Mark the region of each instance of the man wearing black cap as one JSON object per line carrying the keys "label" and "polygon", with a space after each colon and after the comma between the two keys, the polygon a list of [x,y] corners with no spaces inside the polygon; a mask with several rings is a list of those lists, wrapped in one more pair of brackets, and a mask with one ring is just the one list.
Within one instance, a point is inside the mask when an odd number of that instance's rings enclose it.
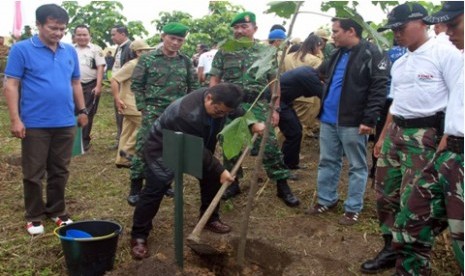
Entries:
{"label": "man wearing black cap", "polygon": [[[406,204],[397,217],[393,232],[394,236],[393,245],[398,252],[396,267],[397,273],[401,275],[431,275],[430,253],[438,232],[432,229],[444,229],[448,226],[451,233],[453,251],[462,272],[464,268],[464,246],[463,242],[464,236],[464,174],[464,163],[463,159],[464,149],[464,111],[463,102],[464,98],[463,73],[464,59],[455,60],[463,70],[457,71],[457,80],[450,92],[445,118],[444,136],[433,159],[423,170],[420,177],[414,180],[412,191]],[[441,11],[423,19],[428,24],[444,23],[447,27],[447,34],[452,42],[459,50],[463,50],[463,37],[464,33],[463,22],[464,10],[463,1],[449,1],[444,3]]]}
{"label": "man wearing black cap", "polygon": [[[254,62],[260,59],[260,53],[266,50],[268,46],[262,45],[254,41],[254,35],[257,29],[255,13],[250,12],[244,12],[236,15],[231,22],[235,39],[249,39],[254,45],[232,52],[227,52],[220,49],[215,56],[210,73],[210,87],[219,84],[221,80],[239,85],[245,92],[244,99],[242,106],[245,110],[249,109],[261,91],[267,84],[275,79],[277,70],[276,65],[272,66],[263,76],[257,78],[257,69],[249,70]],[[278,145],[274,130],[271,128],[269,133],[270,135],[267,141],[263,163],[266,171],[269,178],[276,181],[277,187],[277,196],[283,200],[285,204],[291,207],[299,206],[300,202],[293,194],[287,182],[290,173],[283,161],[281,152]],[[267,101],[264,95],[263,95],[252,108],[252,112],[259,121],[265,121],[269,103]],[[235,181],[228,188],[224,195],[223,199],[231,198],[240,193],[239,182]],[[272,123],[274,127],[279,123],[279,98],[275,104],[272,116]],[[273,82],[270,86],[271,92],[275,84]]]}
{"label": "man wearing black cap", "polygon": [[456,86],[457,74],[462,68],[458,62],[462,57],[459,51],[450,46],[439,43],[434,39],[429,39],[427,32],[428,28],[423,20],[427,15],[425,8],[416,3],[406,3],[395,7],[388,16],[388,24],[378,31],[392,29],[396,41],[402,46],[407,47],[408,52],[394,63],[391,70],[391,93],[393,100],[385,125],[379,139],[374,148],[374,154],[378,159],[375,179],[377,195],[377,203],[378,215],[385,245],[375,258],[362,264],[361,270],[366,273],[375,273],[395,266],[397,252],[392,246],[394,223],[404,220],[398,214],[400,209],[405,205],[412,190],[412,181],[420,175],[421,171],[433,157],[435,153],[442,135],[444,120],[444,115],[450,91]]}

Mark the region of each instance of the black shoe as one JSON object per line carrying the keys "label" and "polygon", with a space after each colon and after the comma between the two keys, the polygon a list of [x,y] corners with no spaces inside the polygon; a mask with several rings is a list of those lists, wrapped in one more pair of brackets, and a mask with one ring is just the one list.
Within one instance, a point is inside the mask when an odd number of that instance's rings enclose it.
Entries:
{"label": "black shoe", "polygon": [[277,196],[282,199],[287,206],[292,207],[296,207],[300,205],[300,202],[298,198],[294,196],[286,180],[278,180],[277,183]]}
{"label": "black shoe", "polygon": [[137,194],[132,194],[134,195],[130,195],[127,197],[127,201],[130,206],[136,206],[136,205],[139,200],[139,195]]}
{"label": "black shoe", "polygon": [[231,183],[222,196],[222,200],[227,200],[232,198],[240,194],[241,192],[238,181],[233,181],[235,182]]}
{"label": "black shoe", "polygon": [[126,152],[122,150],[119,151],[119,156],[123,158],[124,158],[130,162],[132,161],[133,155],[131,155]]}
{"label": "black shoe", "polygon": [[361,265],[361,271],[364,273],[373,274],[381,272],[395,267],[396,263],[397,256],[397,252],[393,249],[391,244],[392,242],[392,235],[383,235],[383,237],[385,244],[383,248],[377,255],[374,259],[369,260],[365,262]]}
{"label": "black shoe", "polygon": [[287,169],[291,170],[295,170],[306,169],[307,167],[308,166],[296,165],[291,165],[287,167],[289,168]]}
{"label": "black shoe", "polygon": [[174,189],[170,187],[165,193],[165,196],[168,197],[173,198],[175,195]]}

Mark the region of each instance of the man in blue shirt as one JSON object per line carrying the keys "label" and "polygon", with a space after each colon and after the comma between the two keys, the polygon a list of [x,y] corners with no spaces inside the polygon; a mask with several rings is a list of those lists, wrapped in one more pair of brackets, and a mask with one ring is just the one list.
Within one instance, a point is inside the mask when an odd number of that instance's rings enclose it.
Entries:
{"label": "man in blue shirt", "polygon": [[317,183],[318,195],[318,203],[310,208],[308,213],[314,215],[323,213],[336,206],[339,200],[337,191],[342,163],[343,155],[347,157],[349,164],[349,178],[347,198],[344,204],[345,213],[338,222],[343,225],[351,225],[357,222],[359,214],[363,207],[363,200],[368,174],[366,155],[367,136],[372,132],[386,97],[386,86],[388,77],[387,62],[376,46],[361,39],[362,27],[352,20],[346,19],[334,18],[332,27],[334,43],[339,49],[320,68],[320,73],[326,77],[327,88],[322,97],[322,105],[319,116],[321,121],[320,132],[320,158]]}
{"label": "man in blue shirt", "polygon": [[[5,91],[10,117],[12,135],[21,139],[22,151],[22,161],[24,196],[26,212],[27,230],[32,236],[44,233],[42,221],[45,217],[50,217],[59,227],[73,222],[66,212],[64,196],[65,187],[69,174],[68,167],[70,162],[75,132],[75,109],[78,114],[78,124],[84,127],[87,123],[87,111],[85,107],[80,79],[79,64],[77,54],[73,46],[59,42],[65,33],[69,18],[67,12],[59,6],[54,4],[47,4],[39,7],[36,11],[36,18],[39,34],[13,45],[5,72],[6,78]],[[46,193],[47,201],[43,201],[42,178],[46,175],[47,180]]]}

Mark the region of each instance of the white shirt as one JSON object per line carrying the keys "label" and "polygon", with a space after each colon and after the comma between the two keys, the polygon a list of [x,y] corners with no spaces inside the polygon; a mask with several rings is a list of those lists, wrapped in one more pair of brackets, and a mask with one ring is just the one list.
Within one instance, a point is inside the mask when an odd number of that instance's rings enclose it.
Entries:
{"label": "white shirt", "polygon": [[452,46],[453,47],[455,47],[450,40],[448,35],[444,32],[443,32],[439,33],[439,34],[435,36],[435,39],[440,43],[441,43]]}
{"label": "white shirt", "polygon": [[87,83],[97,79],[97,67],[101,66],[106,64],[102,49],[97,45],[90,43],[83,47],[76,44],[75,48],[77,52],[80,66],[81,78],[81,83]]}
{"label": "white shirt", "polygon": [[445,134],[461,137],[464,137],[464,72],[463,68],[464,64],[463,55],[462,53],[462,59],[457,61],[462,68],[461,68],[459,76],[455,86],[451,89],[445,117]]}
{"label": "white shirt", "polygon": [[438,112],[445,111],[447,104],[449,92],[456,86],[458,75],[462,68],[457,61],[463,58],[457,48],[438,43],[435,39],[430,39],[413,52],[409,51],[394,63],[391,70],[391,89],[390,93],[393,98],[393,102],[390,109],[390,113],[395,116],[401,116],[407,119],[427,117],[434,115]]}
{"label": "white shirt", "polygon": [[213,59],[218,50],[216,49],[211,49],[211,50],[204,53],[200,55],[198,65],[198,67],[203,67],[204,69],[203,73],[204,73],[205,76],[211,70],[212,64]]}
{"label": "white shirt", "polygon": [[115,54],[115,61],[112,70],[113,73],[115,73],[119,70],[120,70],[122,66],[121,61],[122,46],[131,41],[129,39],[127,40],[118,46],[118,49],[116,53]]}

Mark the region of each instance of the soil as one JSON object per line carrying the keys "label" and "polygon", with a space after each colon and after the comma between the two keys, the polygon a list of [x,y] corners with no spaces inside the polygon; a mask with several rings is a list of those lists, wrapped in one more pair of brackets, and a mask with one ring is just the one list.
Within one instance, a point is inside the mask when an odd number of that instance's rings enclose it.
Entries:
{"label": "soil", "polygon": [[[244,163],[244,176],[241,180],[242,193],[234,199],[221,202],[221,219],[233,227],[233,232],[223,235],[202,231],[200,241],[221,251],[221,255],[199,255],[188,247],[185,239],[192,231],[198,221],[199,193],[197,182],[193,177],[184,174],[184,223],[183,270],[176,263],[174,248],[174,199],[165,198],[153,223],[154,227],[149,238],[150,257],[141,261],[134,260],[130,257],[129,244],[133,208],[127,205],[125,199],[128,189],[128,170],[114,168],[114,150],[107,149],[113,142],[114,133],[95,131],[92,149],[84,155],[73,159],[70,169],[71,173],[66,195],[67,208],[75,220],[104,219],[118,221],[124,228],[119,240],[114,269],[105,275],[226,275],[360,275],[359,267],[362,262],[373,257],[382,246],[382,240],[378,230],[374,191],[369,178],[366,191],[364,206],[358,224],[347,226],[338,225],[338,220],[343,214],[343,203],[347,188],[347,163],[343,167],[340,182],[340,200],[338,207],[324,215],[311,216],[304,213],[316,201],[316,181],[319,152],[317,139],[307,137],[303,142],[301,164],[307,168],[295,171],[299,179],[289,183],[294,193],[302,201],[298,208],[288,208],[276,195],[275,184],[262,172],[260,176],[259,190],[249,219],[244,264],[238,266],[237,249],[250,183],[255,166],[255,157],[247,157]],[[66,265],[59,241],[52,233],[55,226],[50,221],[46,221],[46,234],[41,237],[31,239],[25,236],[24,225],[21,219],[24,208],[22,204],[20,160],[17,152],[0,158],[0,208],[1,220],[0,275],[65,275]],[[459,270],[453,259],[447,237],[441,237],[433,251],[433,275],[459,275]],[[95,126],[95,130],[112,128],[113,112],[112,105],[107,104],[106,108],[99,109],[100,119]],[[378,275],[392,275],[392,270]],[[107,102],[112,103],[109,95]]]}
{"label": "soil", "polygon": [[[365,209],[361,215],[359,224],[351,226],[338,225],[338,219],[343,215],[343,204],[341,200],[337,209],[324,215],[312,216],[303,213],[316,198],[316,186],[318,151],[318,140],[309,138],[304,145],[302,164],[306,165],[307,169],[296,171],[300,180],[290,182],[293,191],[301,199],[301,206],[294,208],[287,207],[276,197],[274,184],[267,180],[262,172],[260,187],[249,221],[244,264],[240,267],[237,262],[237,247],[240,237],[241,224],[249,190],[247,186],[255,165],[253,156],[247,159],[244,166],[245,174],[242,184],[242,194],[235,198],[222,203],[222,220],[232,226],[234,230],[226,235],[219,235],[204,230],[201,236],[201,243],[209,245],[221,251],[222,255],[199,255],[184,244],[184,270],[179,269],[176,264],[174,255],[173,226],[172,211],[158,213],[154,221],[154,229],[149,238],[150,258],[140,261],[132,261],[116,267],[109,275],[268,275],[360,275],[359,267],[361,263],[375,255],[382,245],[381,237],[377,232],[375,206],[375,195],[370,183],[368,184],[365,199]],[[197,221],[198,203],[187,201],[185,205],[184,230],[185,237],[191,232]],[[347,164],[345,164],[341,179],[341,199],[344,199],[347,180]],[[194,180],[188,179],[193,185],[186,184],[184,194],[189,193],[198,194]],[[173,200],[169,199],[163,202],[172,208]],[[391,275],[394,271],[389,271],[379,275]],[[127,239],[123,239],[123,243],[127,244]]]}

